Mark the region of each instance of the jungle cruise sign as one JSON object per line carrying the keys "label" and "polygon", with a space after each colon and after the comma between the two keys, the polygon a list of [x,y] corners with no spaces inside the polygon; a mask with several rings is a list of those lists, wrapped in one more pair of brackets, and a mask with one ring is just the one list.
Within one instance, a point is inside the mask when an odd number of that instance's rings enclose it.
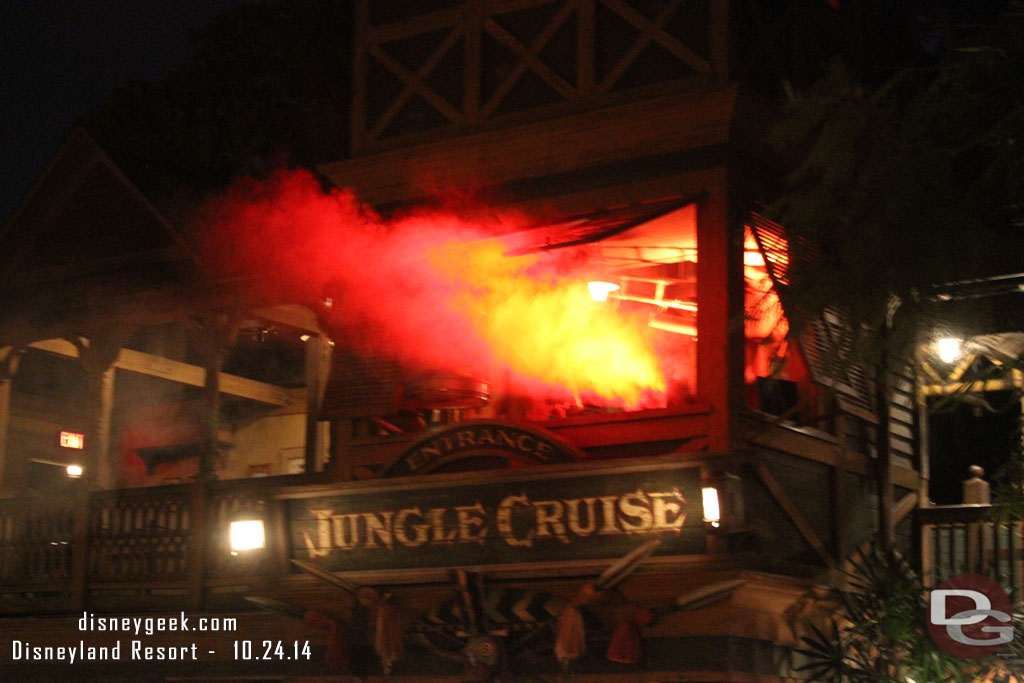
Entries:
{"label": "jungle cruise sign", "polygon": [[650,464],[621,467],[556,466],[407,479],[368,490],[358,487],[327,496],[288,500],[291,555],[333,571],[358,571],[460,566],[488,566],[514,563],[617,558],[653,537],[662,541],[656,554],[680,555],[705,552],[698,468],[689,465]]}

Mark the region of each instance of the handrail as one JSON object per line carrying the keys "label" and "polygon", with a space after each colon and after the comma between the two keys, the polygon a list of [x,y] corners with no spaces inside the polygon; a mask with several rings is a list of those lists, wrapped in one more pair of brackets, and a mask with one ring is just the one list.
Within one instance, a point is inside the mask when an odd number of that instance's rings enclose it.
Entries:
{"label": "handrail", "polygon": [[956,505],[925,507],[914,511],[915,536],[919,545],[922,576],[927,587],[934,587],[954,575],[962,573],[979,573],[991,576],[1001,583],[1017,600],[1021,600],[1024,586],[1024,519],[1000,519],[999,506],[987,505]]}

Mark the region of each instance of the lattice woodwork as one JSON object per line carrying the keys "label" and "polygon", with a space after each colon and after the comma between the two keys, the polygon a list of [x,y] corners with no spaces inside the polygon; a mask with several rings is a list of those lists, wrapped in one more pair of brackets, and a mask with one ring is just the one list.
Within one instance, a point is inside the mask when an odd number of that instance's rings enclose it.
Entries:
{"label": "lattice woodwork", "polygon": [[0,504],[0,584],[12,585],[25,584],[64,584],[70,581],[73,532],[73,513],[70,505],[51,506],[41,502],[12,501]]}
{"label": "lattice woodwork", "polygon": [[89,545],[88,574],[92,581],[119,582],[143,579],[158,580],[181,580],[187,576],[188,546],[190,539],[190,524],[186,486],[175,486],[130,493],[120,491],[110,496],[102,495],[92,498],[89,514]]}
{"label": "lattice woodwork", "polygon": [[703,85],[721,78],[725,71],[727,6],[724,0],[439,0],[411,3],[400,0],[357,0],[352,135],[353,152],[359,154],[387,142],[416,139],[428,131],[469,129],[513,116],[597,107],[630,96],[665,93],[666,89]]}

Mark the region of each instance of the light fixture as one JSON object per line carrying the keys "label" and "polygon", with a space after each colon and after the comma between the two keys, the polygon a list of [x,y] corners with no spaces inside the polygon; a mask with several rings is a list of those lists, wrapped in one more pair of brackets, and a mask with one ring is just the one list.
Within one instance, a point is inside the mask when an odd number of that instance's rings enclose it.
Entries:
{"label": "light fixture", "polygon": [[717,489],[711,486],[702,488],[703,518],[705,523],[710,523],[712,527],[716,528],[720,526],[721,517]]}
{"label": "light fixture", "polygon": [[704,479],[701,490],[703,507],[704,522],[712,529],[724,532],[733,532],[741,530],[745,520],[743,501],[741,490],[742,480],[738,476],[725,472],[716,472]]}
{"label": "light fixture", "polygon": [[71,464],[66,466],[66,473],[68,477],[73,478],[80,478],[83,474],[83,468],[79,465],[75,464]]}
{"label": "light fixture", "polygon": [[590,294],[592,300],[596,302],[607,301],[609,293],[620,289],[620,285],[605,281],[589,281],[588,286]]}
{"label": "light fixture", "polygon": [[955,361],[960,357],[961,351],[960,341],[955,338],[948,337],[939,339],[937,343],[937,352],[940,359],[945,363],[951,363]]}
{"label": "light fixture", "polygon": [[244,519],[231,522],[229,531],[230,547],[233,555],[241,551],[260,549],[265,546],[265,533],[263,521],[259,519]]}
{"label": "light fixture", "polygon": [[300,334],[300,339],[302,342],[306,342],[310,339],[310,335],[308,334],[302,334],[301,336]]}

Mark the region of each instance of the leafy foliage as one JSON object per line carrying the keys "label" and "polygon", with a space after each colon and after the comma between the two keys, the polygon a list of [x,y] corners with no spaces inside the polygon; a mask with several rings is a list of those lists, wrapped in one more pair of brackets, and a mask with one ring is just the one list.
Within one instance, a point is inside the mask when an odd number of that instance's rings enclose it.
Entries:
{"label": "leafy foliage", "polygon": [[[797,669],[816,681],[828,681],[832,683],[904,683],[908,681],[935,683],[965,683],[1016,665],[1018,660],[995,657],[978,660],[964,660],[949,655],[937,648],[926,629],[927,595],[917,574],[897,552],[875,548],[855,558],[846,589],[832,591],[837,606],[836,619],[824,630],[812,626],[812,634],[804,639],[805,648],[799,651],[807,661]],[[1020,615],[1015,615],[1017,648],[1024,635]]]}
{"label": "leafy foliage", "polygon": [[1024,192],[1024,10],[1017,2],[1007,2],[998,15],[968,31],[961,25],[948,27],[948,50],[932,63],[896,65],[882,84],[875,86],[849,64],[838,59],[830,64],[823,79],[791,99],[789,115],[773,132],[774,143],[799,157],[796,170],[788,178],[786,192],[771,209],[772,216],[788,228],[791,251],[788,296],[793,335],[829,307],[842,312],[851,336],[847,348],[866,362],[876,362],[883,348],[891,359],[910,346],[917,331],[935,316],[935,286],[1020,267],[1006,256],[1023,244],[1021,198]]}

